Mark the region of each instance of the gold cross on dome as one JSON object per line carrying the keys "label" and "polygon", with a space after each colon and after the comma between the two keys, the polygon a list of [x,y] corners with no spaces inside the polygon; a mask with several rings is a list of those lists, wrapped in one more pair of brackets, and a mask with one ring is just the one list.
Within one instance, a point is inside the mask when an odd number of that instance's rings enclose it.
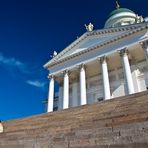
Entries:
{"label": "gold cross on dome", "polygon": [[119,9],[120,7],[119,2],[120,1],[116,0],[116,9]]}

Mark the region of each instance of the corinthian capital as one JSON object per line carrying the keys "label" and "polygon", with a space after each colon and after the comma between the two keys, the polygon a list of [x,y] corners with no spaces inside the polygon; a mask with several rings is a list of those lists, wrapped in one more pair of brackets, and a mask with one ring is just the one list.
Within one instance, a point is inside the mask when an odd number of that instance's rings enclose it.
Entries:
{"label": "corinthian capital", "polygon": [[48,75],[48,79],[50,80],[54,78],[54,75]]}
{"label": "corinthian capital", "polygon": [[80,67],[78,68],[83,69],[81,68],[85,69],[86,67],[86,65],[84,64],[82,64],[78,66]]}
{"label": "corinthian capital", "polygon": [[71,74],[70,73],[70,71],[66,69],[67,70],[63,71],[64,76],[67,75]]}
{"label": "corinthian capital", "polygon": [[107,56],[103,56],[99,58],[101,64],[106,62],[108,60]]}
{"label": "corinthian capital", "polygon": [[125,55],[129,55],[127,54],[129,53],[127,48],[125,48],[121,50],[120,49],[119,53],[121,57]]}

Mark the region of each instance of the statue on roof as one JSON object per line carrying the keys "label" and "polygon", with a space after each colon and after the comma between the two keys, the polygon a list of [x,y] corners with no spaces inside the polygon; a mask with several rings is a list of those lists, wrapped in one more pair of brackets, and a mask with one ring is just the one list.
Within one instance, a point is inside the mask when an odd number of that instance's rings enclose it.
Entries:
{"label": "statue on roof", "polygon": [[94,25],[90,22],[87,26],[85,23],[86,30],[89,32],[93,31]]}
{"label": "statue on roof", "polygon": [[144,20],[142,16],[136,15],[136,19],[135,22],[138,23],[142,23]]}
{"label": "statue on roof", "polygon": [[116,0],[116,9],[119,9],[120,7],[119,2],[120,1]]}
{"label": "statue on roof", "polygon": [[52,58],[56,57],[58,53],[54,50],[53,55],[50,55],[51,59]]}

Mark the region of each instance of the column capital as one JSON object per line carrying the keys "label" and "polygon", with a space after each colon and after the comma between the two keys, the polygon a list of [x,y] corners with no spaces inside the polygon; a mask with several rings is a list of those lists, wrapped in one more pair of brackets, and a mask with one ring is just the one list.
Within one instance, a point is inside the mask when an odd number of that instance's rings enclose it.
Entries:
{"label": "column capital", "polygon": [[105,63],[109,60],[107,56],[105,55],[103,56],[99,58],[98,58],[101,64]]}
{"label": "column capital", "polygon": [[70,73],[70,71],[66,69],[66,70],[63,71],[64,76],[65,75],[69,75]]}
{"label": "column capital", "polygon": [[54,79],[54,75],[50,75],[49,73],[48,78],[49,80]]}
{"label": "column capital", "polygon": [[148,40],[147,40],[140,42],[141,47],[144,49],[148,48]]}
{"label": "column capital", "polygon": [[83,63],[84,64],[80,64],[79,67],[80,71],[83,67],[83,69],[86,69],[86,65]]}
{"label": "column capital", "polygon": [[119,50],[119,53],[121,57],[125,55],[128,55],[129,52],[127,48],[122,48],[124,49]]}

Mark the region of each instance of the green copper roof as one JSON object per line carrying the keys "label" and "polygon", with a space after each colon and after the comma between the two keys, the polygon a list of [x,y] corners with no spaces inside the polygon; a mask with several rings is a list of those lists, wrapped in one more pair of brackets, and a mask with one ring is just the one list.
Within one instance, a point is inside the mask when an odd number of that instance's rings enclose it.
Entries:
{"label": "green copper roof", "polygon": [[119,8],[113,11],[109,14],[108,18],[116,14],[123,12],[128,12],[136,14],[134,12],[129,9],[125,8]]}

